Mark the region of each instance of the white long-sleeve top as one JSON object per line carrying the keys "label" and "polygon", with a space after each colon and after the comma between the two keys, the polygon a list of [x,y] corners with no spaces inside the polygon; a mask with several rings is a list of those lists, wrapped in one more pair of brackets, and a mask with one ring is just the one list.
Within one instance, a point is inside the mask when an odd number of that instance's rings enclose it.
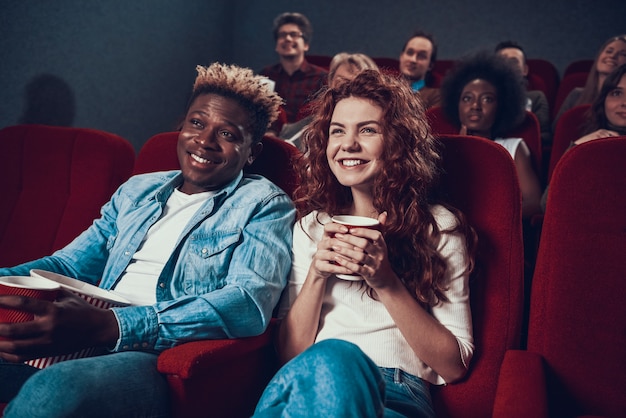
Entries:
{"label": "white long-sleeve top", "polygon": [[[322,306],[316,342],[328,339],[339,339],[351,342],[358,346],[380,367],[397,368],[435,384],[445,384],[445,380],[416,356],[382,303],[368,296],[364,282],[346,281],[329,276]],[[457,233],[443,232],[437,248],[449,265],[443,285],[448,288],[445,294],[448,300],[432,308],[430,313],[454,335],[458,341],[462,362],[468,366],[474,350],[469,295],[469,276],[467,272],[467,256],[463,238]],[[323,235],[323,225],[331,220],[327,214],[317,215],[314,211],[295,224],[293,242],[293,263],[290,278],[281,301],[279,317],[284,317],[302,288],[319,242]],[[438,205],[430,208],[441,231],[452,230],[457,222],[453,214],[443,207]]]}

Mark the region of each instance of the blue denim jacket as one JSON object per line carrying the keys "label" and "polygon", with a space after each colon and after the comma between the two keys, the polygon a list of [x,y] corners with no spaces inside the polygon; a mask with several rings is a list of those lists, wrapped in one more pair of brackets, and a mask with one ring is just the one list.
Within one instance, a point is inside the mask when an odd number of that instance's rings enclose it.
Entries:
{"label": "blue denim jacket", "polygon": [[[244,337],[262,333],[266,328],[286,282],[291,263],[292,230],[295,213],[292,201],[282,190],[261,176],[240,174],[234,181],[205,202],[186,227],[159,278],[155,289],[157,304],[150,306],[133,306],[113,309],[119,322],[120,336],[114,351],[142,349],[160,351],[190,340]],[[0,269],[0,275],[28,275],[30,269],[38,268],[53,271],[110,289],[115,286],[150,227],[158,220],[173,189],[183,182],[180,170],[134,176],[121,186],[101,211],[101,217],[69,245],[50,256],[9,269]]]}

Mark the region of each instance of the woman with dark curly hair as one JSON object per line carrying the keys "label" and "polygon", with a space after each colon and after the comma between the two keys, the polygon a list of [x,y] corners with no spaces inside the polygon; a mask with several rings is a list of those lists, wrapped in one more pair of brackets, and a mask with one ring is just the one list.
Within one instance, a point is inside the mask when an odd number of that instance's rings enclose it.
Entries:
{"label": "woman with dark curly hair", "polygon": [[[587,115],[588,119],[582,136],[570,144],[568,150],[577,145],[598,139],[607,137],[626,136],[626,64],[623,64],[608,75],[604,81],[598,96],[593,102]],[[541,206],[544,211],[546,206],[548,192],[549,188],[546,189],[541,200]]]}
{"label": "woman with dark curly hair", "polygon": [[521,76],[504,58],[492,53],[484,52],[462,59],[444,78],[441,89],[444,112],[451,121],[458,126],[460,134],[479,136],[491,139],[505,147],[514,160],[522,194],[522,214],[525,219],[540,211],[539,202],[541,195],[541,186],[533,165],[529,149],[522,138],[507,138],[506,133],[517,126],[524,119],[526,94]]}
{"label": "woman with dark curly hair", "polygon": [[[281,302],[279,317],[283,318],[278,334],[278,352],[285,365],[271,381],[257,407],[256,417],[289,415],[294,416],[380,416],[391,411],[413,417],[434,417],[428,386],[454,382],[465,374],[474,350],[471,321],[468,281],[473,262],[476,235],[458,210],[429,201],[430,191],[437,178],[440,157],[420,101],[403,82],[372,70],[365,70],[351,80],[325,91],[318,100],[314,120],[305,133],[305,150],[301,170],[301,187],[296,191],[299,221],[295,224],[292,273]],[[351,215],[379,220],[379,228],[347,227],[333,221],[335,215]]]}

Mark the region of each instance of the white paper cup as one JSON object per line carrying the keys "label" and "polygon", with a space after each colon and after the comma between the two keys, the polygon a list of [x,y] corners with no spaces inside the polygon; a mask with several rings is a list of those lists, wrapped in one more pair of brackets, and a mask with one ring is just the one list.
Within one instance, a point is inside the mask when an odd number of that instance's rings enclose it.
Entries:
{"label": "white paper cup", "polygon": [[[57,273],[36,269],[30,271],[32,277],[39,278],[43,278],[58,283],[60,287],[66,289],[79,296],[91,304],[99,308],[106,309],[132,305],[129,301],[122,297],[111,292],[93,285]],[[26,363],[37,368],[44,368],[52,364],[62,361],[79,358],[88,357],[98,354],[98,348],[87,348],[74,353],[31,360]]]}
{"label": "white paper cup", "polygon": [[[367,217],[350,215],[336,215],[331,218],[332,222],[340,224],[347,226],[349,230],[353,228],[357,228],[378,229],[380,224],[377,219]],[[353,281],[359,281],[364,279],[360,275],[356,274],[336,274],[335,276],[340,279],[344,280]]]}

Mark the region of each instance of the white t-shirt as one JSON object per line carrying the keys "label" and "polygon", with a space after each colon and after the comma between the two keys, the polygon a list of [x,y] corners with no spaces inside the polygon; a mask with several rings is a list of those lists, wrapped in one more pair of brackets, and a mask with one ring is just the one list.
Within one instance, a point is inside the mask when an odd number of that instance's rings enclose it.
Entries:
{"label": "white t-shirt", "polygon": [[[369,297],[362,282],[345,281],[332,276],[328,280],[320,317],[320,324],[316,341],[334,338],[348,341],[357,345],[380,367],[397,368],[435,384],[445,384],[444,380],[416,356],[382,303]],[[457,234],[443,233],[437,249],[448,263],[449,268],[443,285],[448,287],[446,294],[449,300],[432,308],[431,314],[455,335],[459,345],[463,364],[468,365],[474,350],[472,330],[472,322],[469,301],[469,277],[466,271],[466,251],[463,239]],[[319,241],[323,235],[323,226],[316,219],[316,212],[312,212],[295,224],[293,242],[293,263],[289,282],[281,300],[279,316],[284,317],[302,288]],[[430,208],[442,232],[456,227],[456,220],[452,213],[440,205]],[[319,221],[324,224],[331,221],[327,214],[320,214]]]}
{"label": "white t-shirt", "polygon": [[156,301],[156,287],[159,276],[165,264],[171,255],[184,228],[204,202],[214,194],[214,192],[206,192],[188,195],[175,188],[173,193],[168,199],[160,219],[151,226],[134,256],[113,291],[128,300],[134,305],[153,305]]}
{"label": "white t-shirt", "polygon": [[493,141],[503,146],[509,153],[514,160],[516,151],[520,144],[523,140],[522,138],[497,138]]}

